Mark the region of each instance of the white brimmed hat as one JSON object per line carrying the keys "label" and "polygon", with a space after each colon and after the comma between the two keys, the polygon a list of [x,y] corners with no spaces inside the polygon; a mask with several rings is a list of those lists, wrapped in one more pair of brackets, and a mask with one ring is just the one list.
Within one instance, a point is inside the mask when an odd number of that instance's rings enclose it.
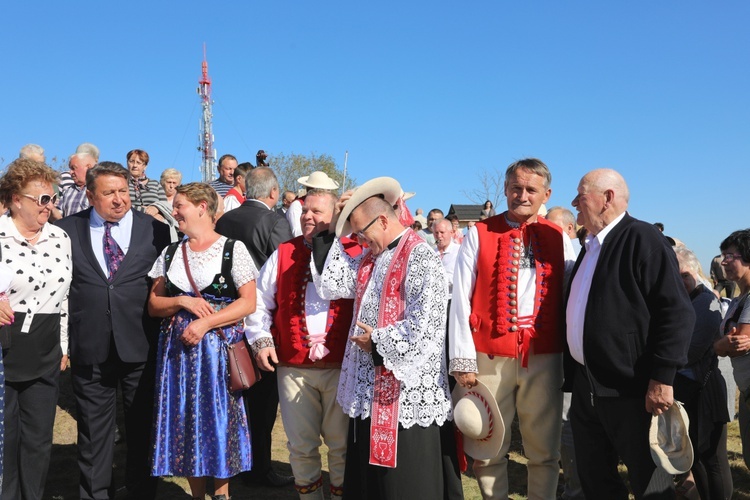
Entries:
{"label": "white brimmed hat", "polygon": [[693,465],[694,455],[692,444],[688,433],[689,425],[689,418],[682,404],[678,401],[674,401],[667,411],[659,415],[652,416],[649,432],[649,441],[652,458],[657,466],[672,475],[687,473]]}
{"label": "white brimmed hat", "polygon": [[334,190],[339,188],[339,184],[328,176],[325,172],[320,171],[316,171],[308,175],[298,179],[298,183],[312,189],[319,189]]}
{"label": "white brimmed hat", "polygon": [[463,448],[465,453],[475,459],[485,460],[493,458],[498,454],[504,438],[505,426],[496,401],[494,397],[483,383],[477,380],[477,385],[469,389],[457,384],[452,393],[454,405],[453,415],[456,426],[463,435]]}
{"label": "white brimmed hat", "polygon": [[400,184],[395,179],[388,177],[377,177],[366,182],[356,189],[343,208],[336,225],[336,236],[340,237],[351,234],[352,230],[348,219],[354,209],[366,200],[374,196],[382,195],[387,202],[392,205],[396,205],[402,194],[402,190]]}

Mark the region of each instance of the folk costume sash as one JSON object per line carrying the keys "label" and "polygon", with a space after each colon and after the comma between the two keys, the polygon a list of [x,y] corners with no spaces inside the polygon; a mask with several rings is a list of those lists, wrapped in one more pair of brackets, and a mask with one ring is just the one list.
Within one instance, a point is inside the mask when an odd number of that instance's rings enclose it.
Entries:
{"label": "folk costume sash", "polygon": [[[395,468],[397,464],[398,415],[400,392],[400,384],[391,371],[383,366],[375,366],[375,373],[373,403],[371,412],[370,449],[369,464],[391,468]],[[376,328],[382,328],[403,319],[405,307],[405,290],[403,286],[408,268],[408,258],[415,246],[424,241],[409,228],[399,241],[386,274],[384,286],[381,294]],[[363,259],[357,274],[357,296],[360,300],[357,308],[361,307],[361,301],[371,277],[375,262],[374,254],[370,253]]]}

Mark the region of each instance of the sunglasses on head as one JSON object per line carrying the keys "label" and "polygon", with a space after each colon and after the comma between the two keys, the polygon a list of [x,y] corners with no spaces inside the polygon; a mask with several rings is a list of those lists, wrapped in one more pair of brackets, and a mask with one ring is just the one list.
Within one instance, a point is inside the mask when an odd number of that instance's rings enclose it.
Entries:
{"label": "sunglasses on head", "polygon": [[57,194],[52,195],[46,194],[42,194],[37,197],[27,194],[22,194],[22,196],[26,197],[35,201],[40,206],[45,206],[51,202],[56,203],[58,197]]}

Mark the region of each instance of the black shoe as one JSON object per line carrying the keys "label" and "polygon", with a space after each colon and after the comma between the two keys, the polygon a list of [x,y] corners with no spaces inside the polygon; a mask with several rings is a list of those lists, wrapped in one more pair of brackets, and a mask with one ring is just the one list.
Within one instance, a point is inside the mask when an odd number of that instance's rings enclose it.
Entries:
{"label": "black shoe", "polygon": [[246,475],[243,479],[243,483],[250,485],[256,485],[270,487],[281,487],[293,484],[295,477],[284,475],[271,469],[264,475],[260,476],[251,472]]}
{"label": "black shoe", "polygon": [[263,483],[267,486],[274,487],[280,487],[294,484],[294,477],[285,475],[271,469],[265,476]]}

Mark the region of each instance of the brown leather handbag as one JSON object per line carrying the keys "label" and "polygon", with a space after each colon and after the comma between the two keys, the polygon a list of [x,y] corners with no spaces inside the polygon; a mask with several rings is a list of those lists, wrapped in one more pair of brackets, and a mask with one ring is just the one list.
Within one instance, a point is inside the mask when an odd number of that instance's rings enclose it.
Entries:
{"label": "brown leather handbag", "polygon": [[[229,390],[233,392],[247,390],[261,379],[261,374],[252,355],[246,338],[243,336],[242,340],[230,345],[222,329],[217,327],[216,332],[223,339],[227,346],[227,363],[229,370]],[[195,284],[189,267],[186,247],[188,241],[184,241],[182,247],[184,264],[188,279],[197,297],[201,297],[202,295]]]}

